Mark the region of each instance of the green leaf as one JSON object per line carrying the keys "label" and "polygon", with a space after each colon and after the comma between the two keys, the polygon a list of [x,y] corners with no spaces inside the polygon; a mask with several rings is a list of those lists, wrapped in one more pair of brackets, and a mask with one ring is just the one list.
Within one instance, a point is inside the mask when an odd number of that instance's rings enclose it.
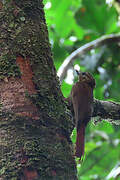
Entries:
{"label": "green leaf", "polygon": [[64,96],[64,97],[68,97],[69,96],[71,91],[72,85],[70,85],[66,83],[65,84],[65,80],[62,84],[61,89]]}
{"label": "green leaf", "polygon": [[[75,16],[78,23],[81,26],[85,29],[90,30],[88,31],[100,34],[108,33],[109,32],[110,34],[110,30],[109,29],[111,25],[115,28],[111,28],[113,29],[117,29],[113,26],[115,26],[115,22],[117,15],[116,10],[112,7],[108,7],[104,0],[100,1],[101,0],[94,0],[88,1],[90,0],[84,0],[82,4],[82,7],[77,11],[76,16]],[[107,22],[106,20],[107,18]]]}
{"label": "green leaf", "polygon": [[106,132],[107,134],[111,134],[114,133],[114,129],[112,125],[111,123],[110,125],[110,123],[106,121],[103,121],[101,122],[97,125],[95,126],[91,124],[91,130],[98,130]]}
{"label": "green leaf", "polygon": [[77,142],[76,141],[76,128],[74,128],[74,130],[72,132],[71,138],[73,143]]}

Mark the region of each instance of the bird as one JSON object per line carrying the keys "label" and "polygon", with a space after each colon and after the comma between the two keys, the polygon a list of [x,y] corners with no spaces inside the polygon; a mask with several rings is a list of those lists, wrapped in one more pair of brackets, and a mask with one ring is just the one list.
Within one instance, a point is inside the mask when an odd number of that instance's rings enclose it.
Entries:
{"label": "bird", "polygon": [[91,118],[93,109],[93,90],[95,87],[95,80],[92,75],[88,72],[79,72],[81,73],[76,72],[79,74],[79,78],[78,82],[75,83],[72,88],[71,93],[71,98],[73,106],[75,117],[75,122],[77,133],[76,141],[76,145],[75,156],[81,159],[84,155],[85,133],[85,129],[87,125]]}

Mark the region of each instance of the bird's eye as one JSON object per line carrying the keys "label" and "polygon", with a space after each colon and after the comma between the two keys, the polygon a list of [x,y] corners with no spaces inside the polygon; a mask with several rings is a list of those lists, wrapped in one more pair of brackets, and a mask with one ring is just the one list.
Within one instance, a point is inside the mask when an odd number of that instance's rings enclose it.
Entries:
{"label": "bird's eye", "polygon": [[86,73],[84,72],[82,72],[82,75],[86,75]]}

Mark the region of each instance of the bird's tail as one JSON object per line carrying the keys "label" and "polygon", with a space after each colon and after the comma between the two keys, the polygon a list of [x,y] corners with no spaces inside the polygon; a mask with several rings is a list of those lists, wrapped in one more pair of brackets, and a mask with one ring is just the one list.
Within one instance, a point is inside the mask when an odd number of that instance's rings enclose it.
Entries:
{"label": "bird's tail", "polygon": [[77,129],[76,147],[76,149],[75,156],[80,158],[81,160],[81,158],[84,154],[84,143],[85,129],[85,125],[83,124],[82,123],[79,129]]}

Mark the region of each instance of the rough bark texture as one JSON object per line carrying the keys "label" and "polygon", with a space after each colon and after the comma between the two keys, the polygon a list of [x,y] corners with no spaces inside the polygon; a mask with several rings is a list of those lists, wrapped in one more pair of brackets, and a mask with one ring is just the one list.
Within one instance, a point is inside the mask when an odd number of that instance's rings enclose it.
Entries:
{"label": "rough bark texture", "polygon": [[120,125],[120,104],[112,101],[105,101],[94,99],[94,111],[92,116],[97,118],[95,118],[95,122],[97,122],[103,120],[103,119],[110,122],[111,123],[118,125]]}
{"label": "rough bark texture", "polygon": [[72,151],[71,144],[69,137],[73,128],[70,112],[67,109],[62,96],[56,76],[56,72],[54,68],[48,38],[48,33],[45,22],[42,1],[40,0],[14,0],[6,1],[5,0],[0,2],[0,45],[0,96],[1,100],[0,127],[0,180],[31,180],[35,179],[44,180],[50,179],[61,180],[76,180],[76,167]]}

